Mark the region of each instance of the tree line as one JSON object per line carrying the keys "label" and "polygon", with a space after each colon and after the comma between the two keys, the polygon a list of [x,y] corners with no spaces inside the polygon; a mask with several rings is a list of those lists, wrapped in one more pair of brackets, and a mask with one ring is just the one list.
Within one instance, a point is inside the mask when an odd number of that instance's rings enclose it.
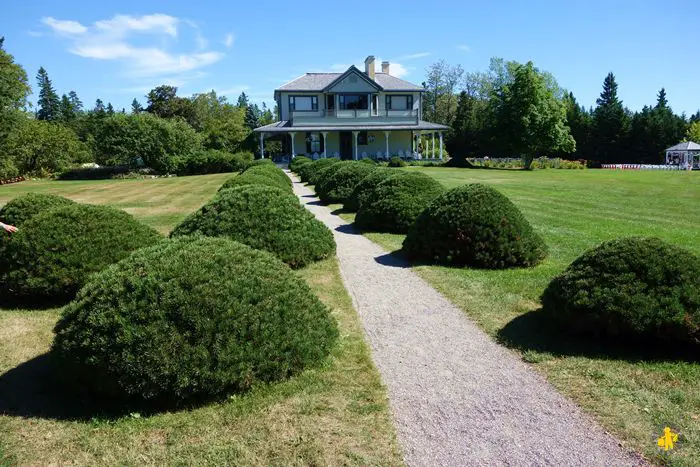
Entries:
{"label": "tree line", "polygon": [[427,67],[423,116],[427,120],[451,126],[445,142],[449,153],[458,160],[470,157],[524,157],[527,166],[534,157],[549,156],[596,161],[602,163],[664,163],[664,149],[683,140],[700,141],[700,110],[689,117],[676,114],[669,105],[665,89],[659,90],[655,103],[635,112],[624,106],[618,94],[618,85],[612,71],[604,78],[602,90],[595,107],[589,108],[579,104],[573,94],[562,88],[552,74],[537,68],[531,62],[524,64],[493,57],[486,71],[465,72],[461,65],[452,65],[442,60]]}
{"label": "tree line", "polygon": [[101,165],[146,166],[161,172],[171,171],[178,162],[199,151],[214,151],[233,153],[258,151],[258,144],[252,133],[253,128],[274,122],[273,110],[251,103],[245,93],[241,93],[236,103],[229,103],[226,97],[217,95],[215,91],[185,97],[179,96],[175,86],[161,85],[151,90],[145,97],[144,106],[135,97],[129,110],[116,110],[110,102],[106,103],[98,98],[91,108],[86,108],[74,89],[59,95],[45,69],[41,67],[35,76],[38,93],[37,104],[33,109],[27,98],[32,92],[26,70],[4,48],[4,38],[0,38],[0,179],[21,175],[47,175],[65,170],[78,164],[95,163]]}

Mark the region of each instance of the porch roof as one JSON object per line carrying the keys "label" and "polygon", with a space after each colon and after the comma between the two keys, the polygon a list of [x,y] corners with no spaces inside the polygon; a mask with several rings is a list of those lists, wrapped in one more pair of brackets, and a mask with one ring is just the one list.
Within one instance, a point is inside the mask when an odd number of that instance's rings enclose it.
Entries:
{"label": "porch roof", "polygon": [[664,151],[696,151],[700,150],[700,145],[692,141],[686,141],[688,142],[683,142],[668,148]]}
{"label": "porch roof", "polygon": [[405,131],[409,130],[420,131],[444,131],[449,130],[448,126],[421,120],[416,124],[398,124],[384,125],[378,124],[364,125],[360,124],[356,125],[319,125],[299,126],[301,125],[292,126],[290,121],[280,121],[254,129],[255,132],[262,133],[278,133],[301,132],[341,131],[370,131],[374,130],[379,131]]}

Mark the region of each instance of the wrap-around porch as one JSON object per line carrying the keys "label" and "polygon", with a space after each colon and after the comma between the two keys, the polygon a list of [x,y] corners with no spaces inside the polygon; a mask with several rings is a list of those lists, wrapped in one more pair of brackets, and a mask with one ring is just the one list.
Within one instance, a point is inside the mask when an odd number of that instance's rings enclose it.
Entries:
{"label": "wrap-around porch", "polygon": [[[288,127],[280,126],[281,122],[256,129],[260,136],[260,153],[262,157],[279,156],[290,158],[297,155],[305,155],[313,159],[333,157],[350,160],[368,159],[387,160],[394,156],[404,159],[428,159],[443,160],[443,125],[434,125],[440,128],[420,128],[416,125],[411,125],[415,128],[348,128]],[[265,154],[265,139],[274,138],[282,143],[282,154]],[[424,147],[421,141],[427,142]]]}

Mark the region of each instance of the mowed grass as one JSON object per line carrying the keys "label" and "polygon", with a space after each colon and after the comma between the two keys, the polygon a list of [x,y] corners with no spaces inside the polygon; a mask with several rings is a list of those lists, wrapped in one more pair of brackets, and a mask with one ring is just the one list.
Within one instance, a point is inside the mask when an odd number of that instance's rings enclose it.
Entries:
{"label": "mowed grass", "polygon": [[[225,401],[187,410],[150,414],[130,413],[117,416],[83,409],[80,398],[60,391],[50,378],[46,355],[53,337],[52,329],[60,313],[58,309],[36,311],[0,310],[0,466],[17,464],[48,465],[172,465],[400,465],[402,461],[390,415],[385,389],[373,364],[356,314],[341,281],[336,259],[328,259],[298,271],[324,303],[332,308],[340,329],[339,343],[326,363],[279,384],[257,386],[247,393],[233,396]],[[39,191],[61,194],[77,201],[113,205],[133,213],[136,217],[166,233],[182,218],[211,198],[229,174],[135,181],[58,182],[54,181],[28,182],[0,187],[0,205],[20,193]]]}
{"label": "mowed grass", "polygon": [[[650,346],[643,350],[596,345],[585,339],[574,338],[553,327],[538,311],[540,295],[550,280],[584,251],[606,240],[624,236],[656,236],[700,254],[700,173],[546,170],[533,171],[479,170],[436,168],[407,168],[421,171],[435,178],[448,188],[475,182],[491,184],[512,199],[549,245],[549,257],[536,268],[492,271],[417,265],[414,270],[461,308],[490,335],[512,348],[548,378],[552,384],[575,401],[628,446],[658,462],[680,465],[697,465],[700,454],[700,363],[668,357],[669,349]],[[681,443],[667,456],[660,456],[655,444],[666,424],[681,432]],[[389,251],[400,250],[404,235],[366,233],[368,237]],[[351,221],[353,214],[340,214]]]}

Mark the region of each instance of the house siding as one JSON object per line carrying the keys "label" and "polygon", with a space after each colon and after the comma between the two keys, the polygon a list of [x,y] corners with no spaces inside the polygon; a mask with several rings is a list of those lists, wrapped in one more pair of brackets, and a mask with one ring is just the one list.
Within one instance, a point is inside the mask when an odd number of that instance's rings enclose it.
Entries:
{"label": "house siding", "polygon": [[[412,147],[411,131],[391,131],[389,138],[389,151],[392,156],[397,155],[399,151],[410,152]],[[363,151],[369,156],[379,152],[384,153],[386,148],[384,131],[368,131],[368,141],[370,136],[374,136],[375,141],[367,144],[358,146],[358,158],[362,157]],[[340,153],[340,132],[336,131],[328,132],[326,143],[326,152],[328,157],[333,157],[335,153]],[[294,144],[296,154],[306,154],[306,132],[297,132],[294,136]]]}

